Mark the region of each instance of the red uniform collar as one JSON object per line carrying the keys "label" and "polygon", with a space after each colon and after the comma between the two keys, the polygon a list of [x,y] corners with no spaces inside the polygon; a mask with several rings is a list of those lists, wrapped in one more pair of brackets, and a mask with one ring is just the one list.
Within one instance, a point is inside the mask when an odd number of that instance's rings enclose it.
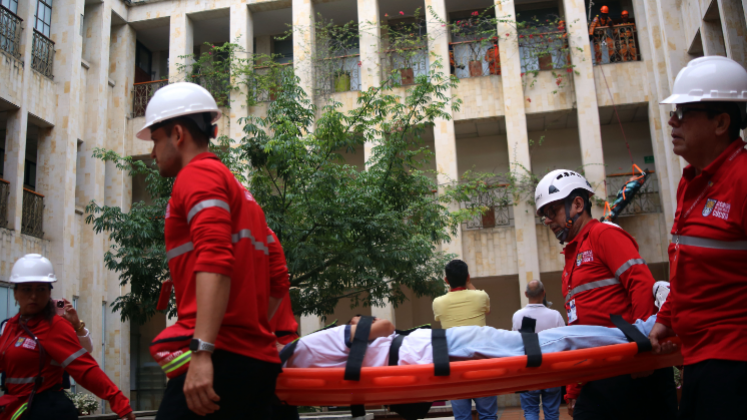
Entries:
{"label": "red uniform collar", "polygon": [[210,152],[203,152],[194,157],[189,163],[197,162],[202,160],[209,159],[214,159],[219,160],[219,158],[214,153]]}
{"label": "red uniform collar", "polygon": [[575,237],[572,241],[570,241],[566,247],[570,246],[577,247],[590,233],[592,227],[600,223],[597,219],[591,219],[581,230]]}
{"label": "red uniform collar", "polygon": [[[713,162],[703,169],[702,174],[708,176],[712,176],[718,172],[718,171],[726,162],[737,149],[744,148],[746,143],[740,138],[731,143]],[[683,176],[690,182],[696,175],[696,168],[689,164],[683,171]]]}
{"label": "red uniform collar", "polygon": [[462,287],[451,288],[450,291],[451,292],[453,292],[467,290],[466,286]]}

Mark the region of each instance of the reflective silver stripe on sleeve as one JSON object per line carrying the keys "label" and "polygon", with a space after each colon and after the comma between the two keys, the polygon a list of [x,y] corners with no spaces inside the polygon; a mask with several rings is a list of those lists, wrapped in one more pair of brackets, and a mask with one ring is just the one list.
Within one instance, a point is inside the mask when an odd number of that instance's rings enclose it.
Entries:
{"label": "reflective silver stripe on sleeve", "polygon": [[7,378],[6,377],[5,382],[11,384],[25,384],[34,383],[35,379],[35,377],[29,377],[27,378]]}
{"label": "reflective silver stripe on sleeve", "polygon": [[71,363],[79,357],[87,353],[87,350],[81,348],[66,359],[62,362],[61,366],[63,369],[65,368]]}
{"label": "reflective silver stripe on sleeve", "polygon": [[610,278],[596,281],[584,284],[576,287],[571,290],[566,297],[565,302],[569,302],[575,294],[585,291],[597,288],[620,284],[619,280],[615,278]]}
{"label": "reflective silver stripe on sleeve", "polygon": [[270,243],[274,243],[275,241],[274,237],[272,235],[268,235],[267,238],[267,242]]}
{"label": "reflective silver stripe on sleeve", "polygon": [[168,261],[179,256],[191,251],[194,249],[193,242],[188,242],[186,243],[171,249],[165,253]]}
{"label": "reflective silver stripe on sleeve", "polygon": [[200,202],[193,206],[188,213],[187,218],[187,222],[190,223],[192,219],[196,214],[205,209],[213,207],[218,207],[224,209],[230,213],[230,209],[229,204],[221,200],[215,199],[208,199]]}
{"label": "reflective silver stripe on sleeve", "polygon": [[724,250],[747,251],[747,241],[723,241],[711,239],[689,236],[683,236],[673,235],[672,242],[682,245],[713,249]]}
{"label": "reflective silver stripe on sleeve", "polygon": [[246,239],[246,238],[250,239],[253,245],[257,250],[262,251],[265,255],[269,255],[269,250],[265,244],[257,241],[256,240],[249,229],[241,229],[238,233],[232,234],[232,242],[235,243],[242,239]]}
{"label": "reflective silver stripe on sleeve", "polygon": [[635,265],[643,264],[644,265],[646,264],[645,260],[641,259],[631,259],[620,266],[618,270],[615,273],[615,278],[619,280],[620,276],[631,267]]}

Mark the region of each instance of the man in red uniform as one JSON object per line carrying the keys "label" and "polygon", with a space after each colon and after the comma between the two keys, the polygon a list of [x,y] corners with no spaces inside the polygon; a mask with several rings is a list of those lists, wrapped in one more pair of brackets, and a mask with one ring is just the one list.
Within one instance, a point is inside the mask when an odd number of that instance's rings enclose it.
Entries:
{"label": "man in red uniform", "polygon": [[[561,243],[568,242],[563,251],[566,262],[562,277],[562,289],[565,299],[568,325],[592,325],[614,327],[609,314],[621,315],[630,324],[637,319],[647,319],[656,312],[652,290],[655,282],[645,262],[638,253],[638,245],[632,237],[616,225],[600,222],[592,218],[590,197],[594,192],[587,180],[580,174],[567,170],[555,170],[546,175],[537,186],[535,197],[537,212]],[[620,419],[641,418],[662,420],[675,418],[677,404],[672,369],[662,369],[647,377],[636,378],[626,375],[590,382],[584,385],[572,384],[567,386],[568,411],[576,419]]]}
{"label": "man in red uniform", "polygon": [[210,139],[216,136],[216,123],[221,114],[212,96],[202,87],[189,83],[175,83],[158,90],[149,103],[146,112],[146,124],[137,137],[154,141],[152,154],[163,177],[176,177],[165,217],[166,254],[175,291],[178,321],[159,335],[150,347],[162,349],[154,354],[170,378],[158,414],[157,419],[189,419],[211,414],[211,418],[230,419],[248,418],[265,419],[271,416],[270,404],[280,366],[274,337],[268,320],[288,291],[288,282],[271,282],[268,243],[272,241],[263,212],[252,196],[208,148]]}
{"label": "man in red uniform", "polygon": [[671,113],[673,152],[688,161],[677,190],[677,205],[669,250],[671,291],[658,316],[656,324],[649,335],[655,352],[672,351],[674,346],[659,344],[662,339],[675,334],[681,338],[684,366],[680,419],[711,418],[715,419],[744,418],[744,410],[738,402],[747,394],[747,309],[744,298],[747,294],[747,155],[744,142],[739,136],[740,129],[747,128],[747,71],[739,64],[725,57],[709,56],[693,60],[678,74],[673,87],[673,95],[664,100],[662,104],[676,104],[677,110]]}

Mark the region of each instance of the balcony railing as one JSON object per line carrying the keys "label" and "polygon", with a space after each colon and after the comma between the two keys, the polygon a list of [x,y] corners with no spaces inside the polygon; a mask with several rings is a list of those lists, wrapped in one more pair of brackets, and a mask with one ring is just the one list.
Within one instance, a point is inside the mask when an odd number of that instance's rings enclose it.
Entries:
{"label": "balcony railing", "polygon": [[[661,202],[658,181],[656,175],[653,171],[646,171],[650,174],[644,185],[638,192],[630,203],[623,210],[619,216],[622,217],[640,214],[657,213],[661,213]],[[634,174],[630,173],[624,173],[622,174],[616,174],[608,175],[606,179],[606,183],[608,195],[608,201],[611,205],[616,200],[618,191],[626,184]]]}
{"label": "balcony railing", "polygon": [[55,43],[40,32],[33,30],[32,57],[32,69],[53,80],[53,63],[55,51],[54,47]]}
{"label": "balcony railing", "polygon": [[512,199],[506,185],[501,184],[473,196],[470,201],[460,203],[462,209],[467,209],[479,207],[485,207],[488,209],[481,214],[463,223],[463,229],[467,230],[486,229],[501,226],[510,226],[513,221],[513,212]]}
{"label": "balcony railing", "polygon": [[25,188],[24,187],[23,194],[22,219],[22,226],[21,233],[31,236],[41,238],[43,237],[43,219],[44,199],[43,195]]}
{"label": "balcony railing", "polygon": [[499,49],[493,49],[493,43],[482,40],[470,40],[450,43],[452,49],[450,52],[450,65],[452,74],[459,78],[477,77],[490,74],[501,75]]}
{"label": "balcony railing", "polygon": [[168,84],[168,79],[165,79],[156,81],[136,83],[133,86],[134,95],[133,102],[133,117],[137,117],[144,116],[149,100],[158,89]]}
{"label": "balcony railing", "polygon": [[630,23],[611,26],[595,28],[593,35],[592,43],[594,51],[592,55],[593,64],[606,64],[618,62],[635,61],[639,61],[640,57],[637,45],[637,34],[635,24]]}
{"label": "balcony railing", "polygon": [[9,196],[10,192],[10,186],[9,182],[3,179],[0,179],[0,227],[7,227],[8,223],[7,213],[8,209]]}
{"label": "balcony railing", "polygon": [[428,74],[429,68],[428,49],[424,46],[416,46],[418,47],[405,48],[398,50],[385,50],[381,58],[382,80],[389,80],[393,75],[400,85],[410,85],[414,84],[414,79],[419,76]]}
{"label": "balcony railing", "polygon": [[361,89],[360,68],[361,67],[360,54],[351,54],[327,58],[318,61],[315,70],[315,88],[321,94],[327,94],[339,92],[354,91],[358,91]]}
{"label": "balcony railing", "polygon": [[252,80],[252,84],[249,89],[255,96],[257,102],[264,102],[275,101],[281,88],[283,76],[283,72],[288,72],[289,76],[293,74],[293,62],[287,62],[285,63],[274,63],[255,67],[254,70],[258,77]]}
{"label": "balcony railing", "polygon": [[21,25],[22,19],[6,7],[0,5],[0,50],[4,51],[20,61],[21,59],[20,42],[22,26]]}
{"label": "balcony railing", "polygon": [[565,68],[571,64],[567,38],[567,33],[563,31],[554,31],[552,32],[519,34],[519,45],[521,65],[521,71],[524,73],[531,71],[539,71]]}

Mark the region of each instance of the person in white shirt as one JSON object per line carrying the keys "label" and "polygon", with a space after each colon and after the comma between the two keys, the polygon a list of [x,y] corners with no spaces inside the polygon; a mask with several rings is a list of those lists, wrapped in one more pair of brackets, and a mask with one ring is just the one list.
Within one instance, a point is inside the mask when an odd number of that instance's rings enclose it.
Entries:
{"label": "person in white shirt", "polygon": [[[550,309],[543,304],[546,300],[546,293],[543,283],[539,280],[528,282],[525,294],[529,302],[526,307],[517,311],[513,316],[513,331],[520,331],[524,316],[536,320],[535,332],[538,333],[542,331],[565,326],[564,319],[558,311]],[[524,415],[526,420],[539,420],[540,396],[546,420],[557,420],[559,416],[559,408],[561,400],[561,387],[529,391],[519,394]]]}

